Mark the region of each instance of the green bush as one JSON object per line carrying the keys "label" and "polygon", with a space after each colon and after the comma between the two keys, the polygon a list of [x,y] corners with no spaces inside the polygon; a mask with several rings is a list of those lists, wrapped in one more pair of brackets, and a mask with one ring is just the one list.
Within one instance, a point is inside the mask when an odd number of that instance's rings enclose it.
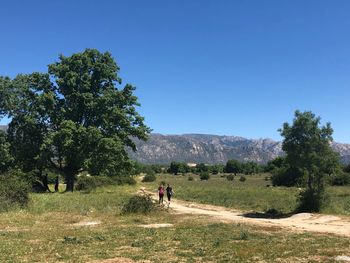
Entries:
{"label": "green bush", "polygon": [[298,204],[297,212],[319,212],[324,205],[325,207],[327,200],[328,202],[328,197],[325,193],[324,190],[320,191],[317,191],[313,189],[307,189],[303,191],[302,191],[299,196],[299,206]]}
{"label": "green bush", "polygon": [[20,207],[22,208],[27,206],[29,200],[30,184],[25,179],[25,175],[22,171],[12,170],[0,176],[0,211],[7,211],[13,208]]}
{"label": "green bush", "polygon": [[228,174],[230,175],[227,175],[226,179],[229,181],[233,181],[234,179],[234,175],[232,174]]}
{"label": "green bush", "polygon": [[155,209],[155,206],[150,195],[145,194],[143,195],[137,195],[133,196],[123,205],[122,209],[122,213],[126,214],[127,213],[148,213]]}
{"label": "green bush", "polygon": [[346,173],[342,173],[335,175],[330,178],[330,184],[334,186],[340,186],[349,185],[350,183],[350,174]]}
{"label": "green bush", "polygon": [[155,174],[146,174],[142,180],[142,182],[153,182],[157,179],[156,178]]}
{"label": "green bush", "polygon": [[126,184],[131,185],[135,185],[137,183],[135,179],[133,177],[129,176],[120,176],[116,177],[112,177],[116,184],[119,185],[124,185]]}
{"label": "green bush", "polygon": [[132,185],[136,184],[136,183],[135,179],[130,176],[118,176],[114,177],[102,176],[91,176],[83,175],[78,177],[75,187],[76,190],[80,191],[84,191],[88,192],[98,187],[113,185],[122,185],[127,184]]}
{"label": "green bush", "polygon": [[112,185],[114,184],[115,185],[116,183],[112,178],[103,176],[88,176],[85,175],[78,177],[75,188],[79,191],[86,191],[88,192],[98,187]]}
{"label": "green bush", "polygon": [[200,175],[200,180],[209,180],[210,176],[208,172],[202,172]]}
{"label": "green bush", "polygon": [[305,182],[303,182],[303,173],[299,169],[288,167],[284,167],[280,168],[275,168],[272,172],[271,180],[274,187],[275,186],[288,186],[286,187],[295,186],[301,186],[305,184]]}
{"label": "green bush", "polygon": [[193,176],[189,176],[188,179],[188,181],[193,181],[194,180]]}
{"label": "green bush", "polygon": [[239,180],[241,182],[245,182],[246,181],[246,177],[242,176],[241,176]]}

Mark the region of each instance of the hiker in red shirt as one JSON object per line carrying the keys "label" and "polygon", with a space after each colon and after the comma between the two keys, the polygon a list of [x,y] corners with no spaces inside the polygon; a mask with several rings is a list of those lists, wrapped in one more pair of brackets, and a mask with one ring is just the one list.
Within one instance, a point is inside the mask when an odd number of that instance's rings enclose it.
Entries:
{"label": "hiker in red shirt", "polygon": [[162,185],[160,185],[158,189],[159,197],[159,204],[163,203],[161,204],[163,204],[164,190],[164,186]]}

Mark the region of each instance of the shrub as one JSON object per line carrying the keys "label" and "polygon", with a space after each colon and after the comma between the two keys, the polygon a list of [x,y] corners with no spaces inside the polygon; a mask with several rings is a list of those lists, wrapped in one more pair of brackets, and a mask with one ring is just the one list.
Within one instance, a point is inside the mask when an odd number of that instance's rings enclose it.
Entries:
{"label": "shrub", "polygon": [[228,174],[230,175],[227,175],[226,179],[229,181],[233,181],[234,179],[234,175],[232,174]]}
{"label": "shrub", "polygon": [[266,210],[265,209],[265,214],[271,217],[279,217],[283,215],[283,213],[277,209],[275,208],[270,208]]}
{"label": "shrub", "polygon": [[330,184],[334,186],[340,186],[349,185],[350,183],[350,174],[346,173],[342,173],[335,175],[330,178]]}
{"label": "shrub", "polygon": [[275,186],[289,186],[287,187],[299,185],[304,185],[303,178],[303,173],[299,170],[295,168],[287,167],[283,167],[281,168],[277,168],[273,170],[271,178],[272,184]]}
{"label": "shrub", "polygon": [[88,192],[98,187],[112,185],[117,183],[112,179],[113,178],[102,176],[88,176],[84,175],[79,177],[78,178],[75,188],[79,191],[86,191]]}
{"label": "shrub", "polygon": [[209,180],[210,176],[208,172],[202,172],[200,175],[200,180]]}
{"label": "shrub", "polygon": [[313,189],[307,189],[303,191],[302,191],[299,196],[299,204],[297,210],[297,212],[319,212],[321,209],[326,203],[328,199],[324,192],[324,190],[318,191],[317,191]]}
{"label": "shrub", "polygon": [[122,209],[122,213],[148,213],[155,209],[155,206],[150,195],[145,194],[143,195],[137,195],[133,196],[123,205]]}
{"label": "shrub", "polygon": [[142,182],[154,182],[156,180],[156,176],[153,174],[146,174],[142,180]]}
{"label": "shrub", "polygon": [[193,181],[194,180],[193,176],[189,176],[188,179],[188,181]]}
{"label": "shrub", "polygon": [[239,235],[238,240],[248,240],[249,238],[249,232],[247,230],[243,229],[241,229]]}
{"label": "shrub", "polygon": [[245,182],[246,180],[247,179],[243,176],[241,176],[239,180],[241,182]]}
{"label": "shrub", "polygon": [[129,176],[120,176],[116,177],[112,177],[116,184],[119,185],[124,185],[126,184],[131,185],[135,185],[137,183],[135,179],[133,177]]}
{"label": "shrub", "polygon": [[3,175],[0,176],[0,211],[7,211],[13,208],[18,207],[22,207],[20,208],[26,207],[29,201],[29,195],[30,187],[29,183],[25,180],[25,174],[20,171],[12,170]]}

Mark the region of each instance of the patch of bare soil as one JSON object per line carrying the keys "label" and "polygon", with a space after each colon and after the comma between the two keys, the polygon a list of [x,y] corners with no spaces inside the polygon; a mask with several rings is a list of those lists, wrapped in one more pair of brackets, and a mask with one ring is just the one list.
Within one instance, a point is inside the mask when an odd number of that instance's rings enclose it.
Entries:
{"label": "patch of bare soil", "polygon": [[84,221],[81,221],[77,223],[71,224],[75,227],[91,226],[95,226],[101,224],[102,222],[98,220],[92,221],[86,220],[82,220]]}
{"label": "patch of bare soil", "polygon": [[145,260],[139,261],[135,261],[131,259],[123,257],[118,257],[114,258],[103,260],[90,261],[89,263],[149,263],[152,261]]}
{"label": "patch of bare soil", "polygon": [[350,256],[338,256],[334,259],[337,261],[346,262],[350,262]]}
{"label": "patch of bare soil", "polygon": [[[170,210],[176,213],[181,214],[204,215],[209,216],[223,222],[229,222],[244,223],[272,227],[279,227],[293,231],[304,231],[322,233],[327,233],[350,237],[350,217],[342,217],[330,215],[325,215],[309,213],[305,213],[295,214],[289,217],[279,218],[269,218],[262,216],[258,217],[250,216],[248,212],[234,210],[230,210],[224,207],[209,205],[205,205],[177,200],[173,200],[170,205]],[[153,194],[154,198],[157,197]]]}
{"label": "patch of bare soil", "polygon": [[139,227],[146,228],[158,228],[171,227],[174,225],[172,224],[166,223],[162,223],[156,224],[155,222],[155,224],[139,225]]}
{"label": "patch of bare soil", "polygon": [[15,232],[28,231],[28,229],[24,228],[13,227],[7,226],[8,227],[0,228],[0,232]]}

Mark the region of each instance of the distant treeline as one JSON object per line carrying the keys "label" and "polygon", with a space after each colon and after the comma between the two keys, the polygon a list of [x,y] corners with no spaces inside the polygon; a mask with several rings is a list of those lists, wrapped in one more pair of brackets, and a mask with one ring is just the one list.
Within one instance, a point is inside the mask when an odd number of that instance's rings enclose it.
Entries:
{"label": "distant treeline", "polygon": [[[253,162],[242,162],[233,159],[226,162],[226,164],[209,164],[201,163],[194,165],[190,165],[184,162],[180,162],[172,161],[169,165],[159,164],[144,164],[137,162],[133,162],[133,174],[140,174],[142,173],[150,175],[161,173],[167,173],[176,175],[190,173],[196,174],[207,173],[214,174],[227,173],[236,175],[239,174],[249,175],[263,173],[270,173],[272,184],[276,186],[298,186],[302,187],[306,185],[306,178],[303,172],[295,168],[290,167],[285,157],[278,157],[265,164],[260,164]],[[328,177],[327,180],[328,184],[333,185],[346,185],[350,184],[350,165],[345,166],[341,166]]]}

